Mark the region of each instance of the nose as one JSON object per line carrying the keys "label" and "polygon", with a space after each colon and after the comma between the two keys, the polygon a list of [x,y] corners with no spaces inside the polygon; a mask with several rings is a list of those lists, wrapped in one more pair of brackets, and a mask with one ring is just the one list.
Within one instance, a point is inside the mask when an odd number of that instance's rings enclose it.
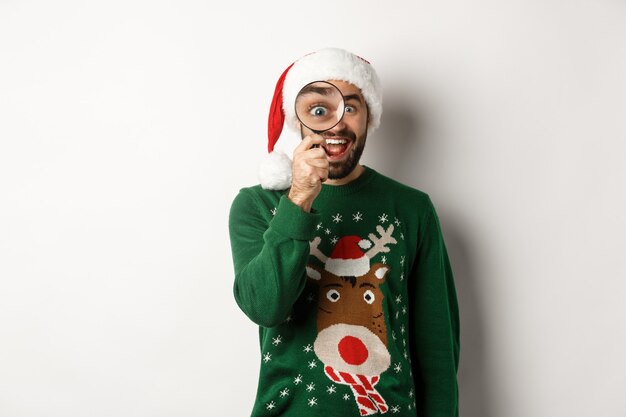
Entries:
{"label": "nose", "polygon": [[345,362],[351,365],[359,365],[363,363],[367,360],[368,354],[367,348],[363,342],[359,339],[355,337],[351,336],[346,336],[342,338],[338,345],[338,350],[340,355]]}
{"label": "nose", "polygon": [[341,121],[340,119],[337,124],[332,127],[332,128],[327,130],[326,132],[330,133],[328,134],[336,135],[344,129],[346,128],[346,125],[342,117]]}

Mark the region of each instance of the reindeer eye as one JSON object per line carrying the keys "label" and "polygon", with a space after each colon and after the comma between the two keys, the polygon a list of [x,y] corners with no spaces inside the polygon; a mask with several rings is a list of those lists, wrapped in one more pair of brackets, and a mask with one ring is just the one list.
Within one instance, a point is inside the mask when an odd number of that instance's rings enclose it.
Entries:
{"label": "reindeer eye", "polygon": [[337,302],[340,298],[340,294],[337,290],[333,289],[332,289],[328,291],[326,295],[328,299],[332,302]]}
{"label": "reindeer eye", "polygon": [[364,292],[363,297],[366,303],[371,304],[374,302],[375,298],[374,293],[370,290],[368,290]]}

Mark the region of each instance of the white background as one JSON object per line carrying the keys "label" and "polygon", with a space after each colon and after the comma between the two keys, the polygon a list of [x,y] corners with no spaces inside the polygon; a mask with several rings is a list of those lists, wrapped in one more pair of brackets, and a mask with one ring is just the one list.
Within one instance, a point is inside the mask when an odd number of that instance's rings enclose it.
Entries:
{"label": "white background", "polygon": [[277,77],[295,58],[324,46],[342,47],[369,59],[377,68],[386,90],[382,128],[369,138],[364,162],[381,172],[430,193],[440,215],[455,274],[462,319],[461,416],[470,417],[624,416],[626,384],[624,278],[626,115],[626,3],[619,0],[420,1],[264,2],[155,1],[59,2],[0,0],[0,417],[45,416],[74,417],[247,416],[252,408],[260,360],[257,329],[238,309],[232,295],[233,273],[227,229],[228,207],[240,187],[255,184],[257,167],[266,150],[267,112]]}

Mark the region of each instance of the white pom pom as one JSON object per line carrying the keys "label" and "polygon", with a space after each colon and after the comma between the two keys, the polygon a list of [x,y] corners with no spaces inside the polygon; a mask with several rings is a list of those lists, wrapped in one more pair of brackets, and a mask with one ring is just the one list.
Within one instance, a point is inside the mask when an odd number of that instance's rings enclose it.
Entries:
{"label": "white pom pom", "polygon": [[372,244],[369,240],[365,239],[362,239],[358,244],[361,249],[365,250],[369,249],[372,245]]}
{"label": "white pom pom", "polygon": [[260,165],[258,177],[262,188],[272,190],[283,190],[291,187],[292,161],[283,151],[275,151],[270,153]]}

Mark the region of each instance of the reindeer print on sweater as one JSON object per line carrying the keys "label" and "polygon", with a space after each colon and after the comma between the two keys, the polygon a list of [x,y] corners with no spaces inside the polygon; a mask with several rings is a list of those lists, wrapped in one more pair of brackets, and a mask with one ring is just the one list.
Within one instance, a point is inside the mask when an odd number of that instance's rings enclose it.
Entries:
{"label": "reindeer print on sweater", "polygon": [[354,235],[345,236],[338,240],[330,256],[326,256],[318,248],[321,238],[317,236],[310,244],[311,254],[324,264],[323,268],[310,263],[306,268],[309,278],[317,283],[319,291],[317,314],[317,336],[314,343],[314,351],[324,365],[324,372],[330,380],[350,387],[360,415],[368,415],[387,412],[389,408],[383,397],[375,388],[380,379],[380,375],[390,367],[391,360],[388,348],[387,329],[385,323],[383,304],[384,295],[380,288],[391,268],[383,263],[372,263],[371,260],[376,254],[390,252],[389,245],[396,244],[397,240],[392,235],[395,226],[389,225],[386,230],[379,224],[376,228],[378,235],[369,234],[370,241]]}

